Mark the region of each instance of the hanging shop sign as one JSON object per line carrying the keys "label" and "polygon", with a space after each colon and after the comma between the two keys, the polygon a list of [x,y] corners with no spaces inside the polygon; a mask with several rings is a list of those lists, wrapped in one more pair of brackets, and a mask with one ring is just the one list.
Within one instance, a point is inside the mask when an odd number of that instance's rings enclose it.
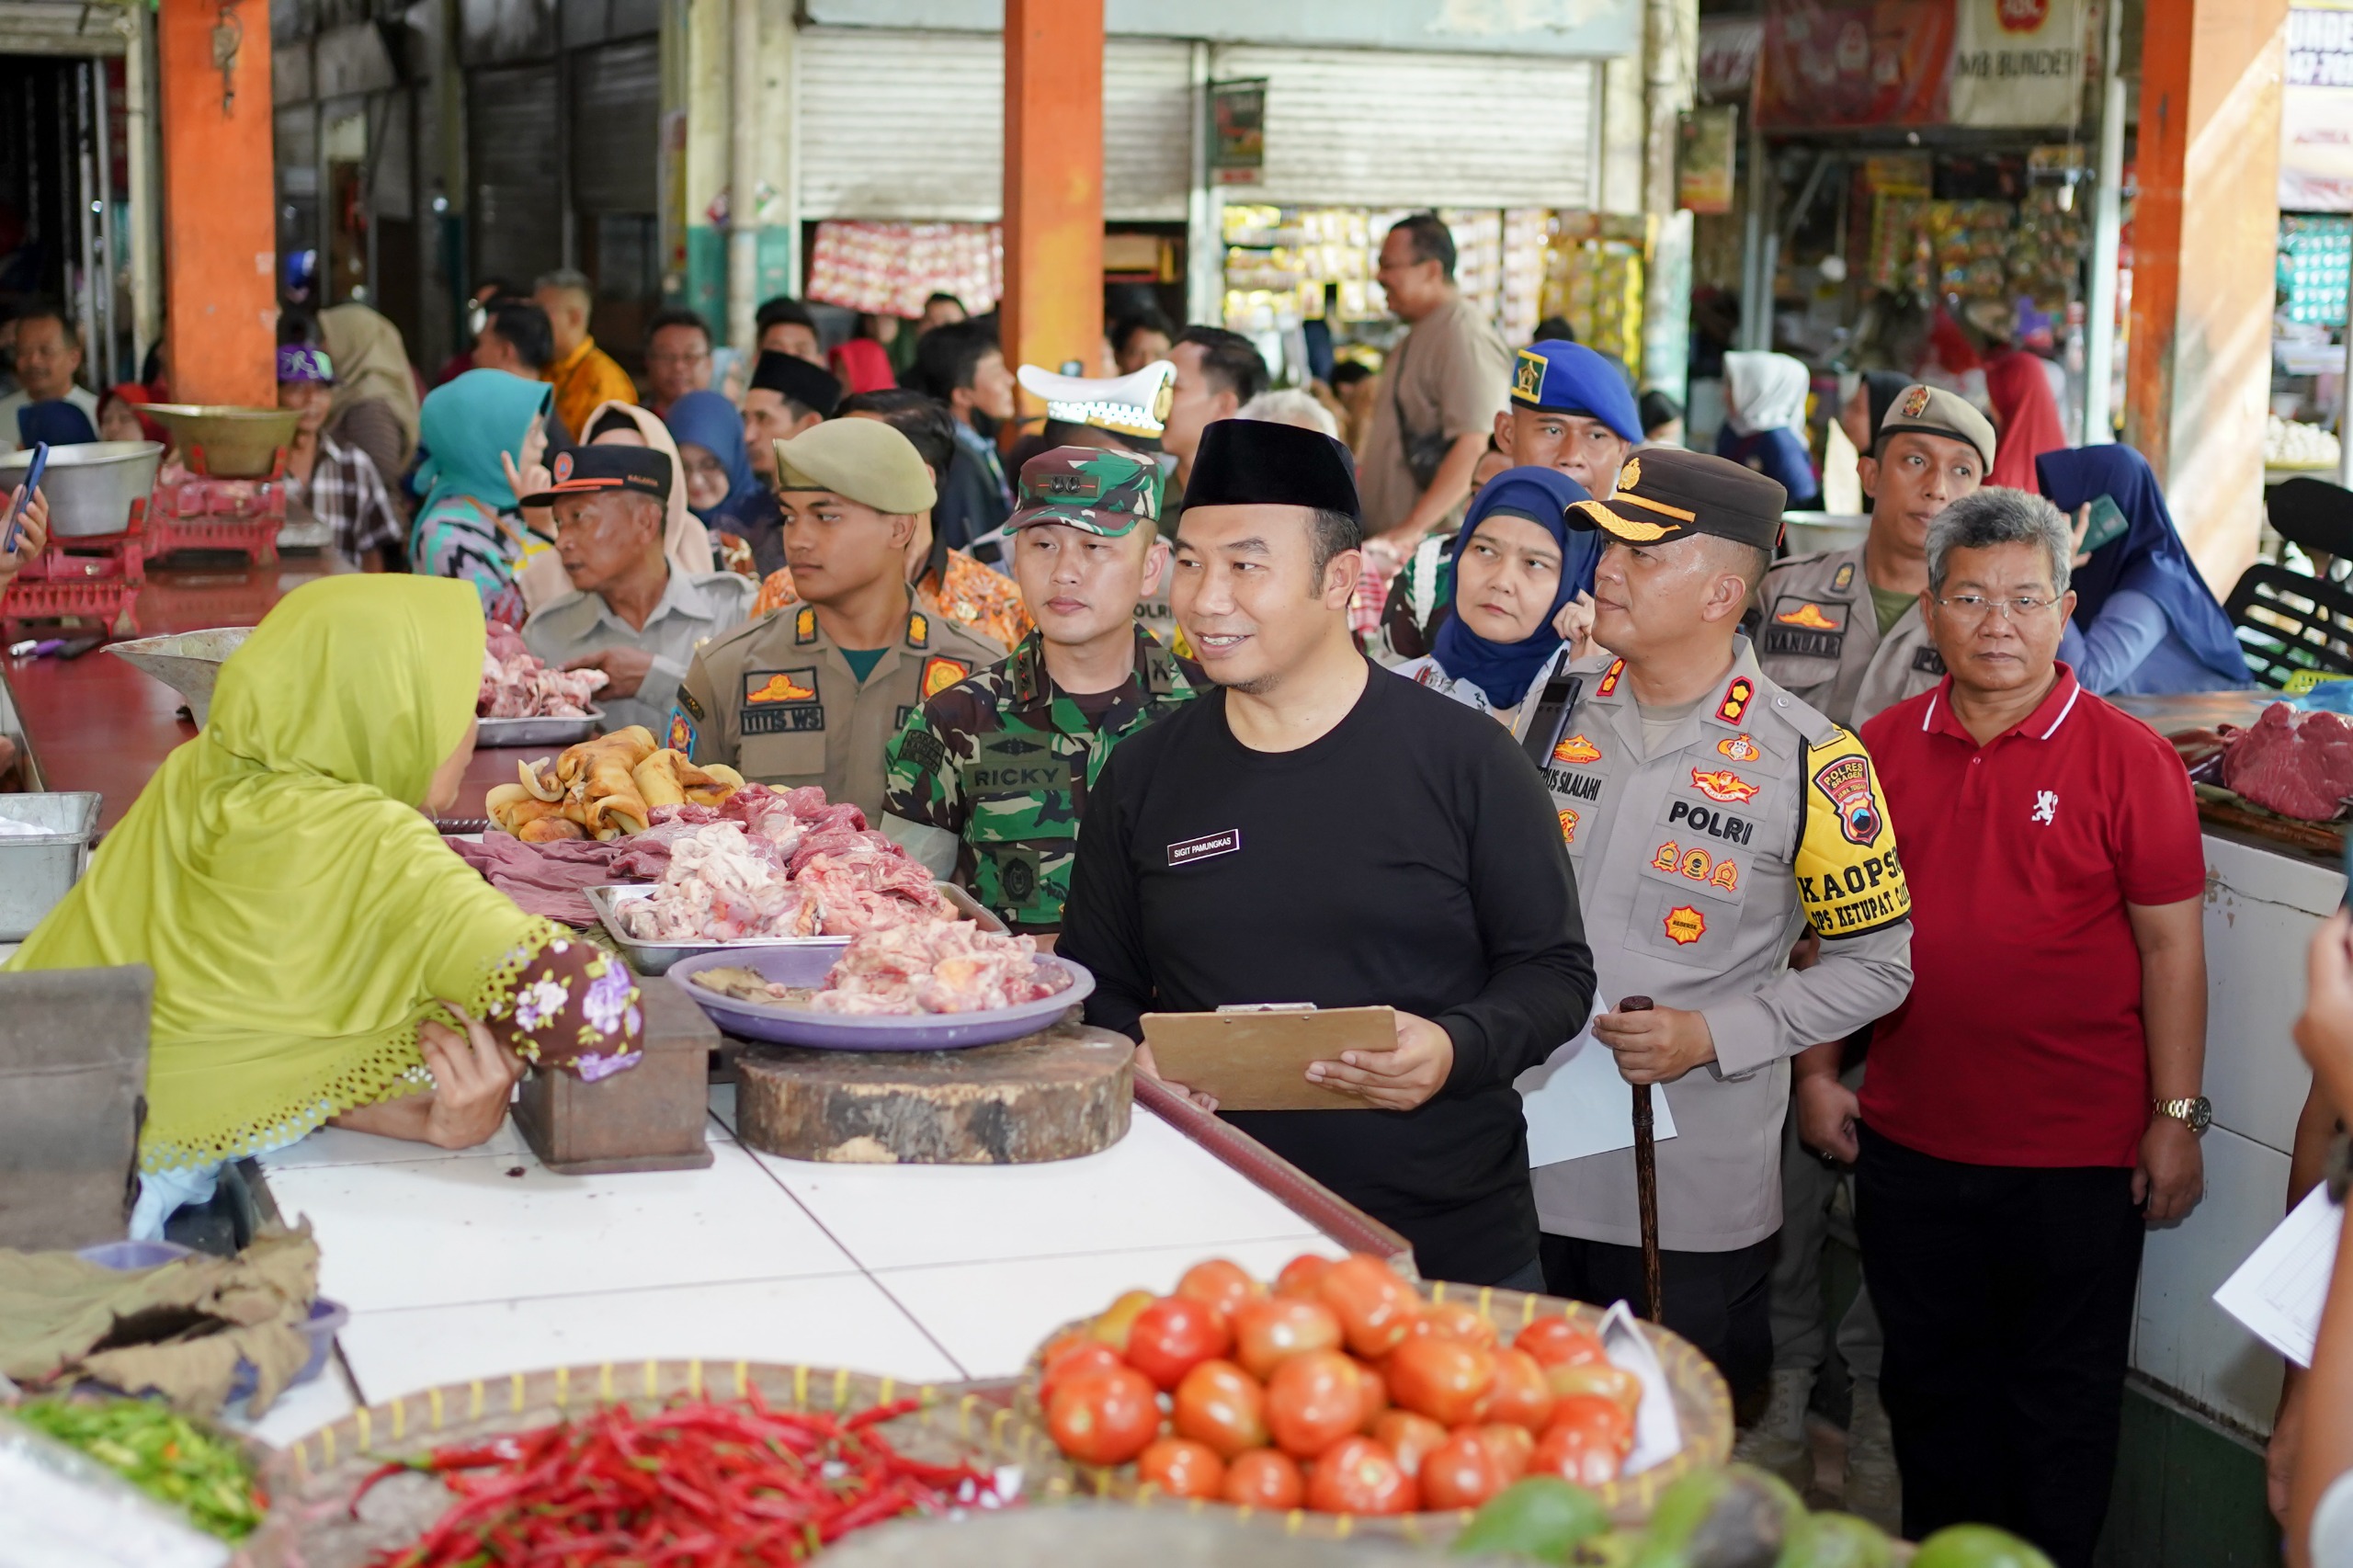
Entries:
{"label": "hanging shop sign", "polygon": [[1848,127],[1924,126],[1944,122],[1949,113],[1949,75],[1953,55],[1955,17],[1952,0],[1768,0],[1756,104],[1758,124],[1766,130],[1796,131]]}
{"label": "hanging shop sign", "polygon": [[1266,78],[1210,83],[1208,92],[1210,128],[1210,162],[1214,183],[1223,186],[1256,185],[1262,180],[1265,164]]}
{"label": "hanging shop sign", "polygon": [[1984,127],[2051,127],[2074,124],[2081,118],[2084,67],[2084,10],[2082,0],[1955,0],[1954,50],[1949,88],[1949,118],[1953,123]]}
{"label": "hanging shop sign", "polygon": [[2282,95],[2280,165],[2278,203],[2284,211],[2353,212],[2353,7],[2298,7],[2289,13],[2287,63]]}
{"label": "hanging shop sign", "polygon": [[1678,122],[1677,205],[1696,213],[1722,214],[1733,211],[1736,154],[1738,114],[1735,105],[1705,106],[1683,112]]}

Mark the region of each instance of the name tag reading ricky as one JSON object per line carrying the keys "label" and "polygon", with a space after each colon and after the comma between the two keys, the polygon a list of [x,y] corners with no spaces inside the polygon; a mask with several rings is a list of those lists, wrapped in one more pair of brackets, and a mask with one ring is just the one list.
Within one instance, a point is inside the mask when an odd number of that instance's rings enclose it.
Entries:
{"label": "name tag reading ricky", "polygon": [[1206,858],[1237,852],[1240,846],[1240,830],[1227,830],[1172,844],[1167,847],[1167,865],[1174,868]]}

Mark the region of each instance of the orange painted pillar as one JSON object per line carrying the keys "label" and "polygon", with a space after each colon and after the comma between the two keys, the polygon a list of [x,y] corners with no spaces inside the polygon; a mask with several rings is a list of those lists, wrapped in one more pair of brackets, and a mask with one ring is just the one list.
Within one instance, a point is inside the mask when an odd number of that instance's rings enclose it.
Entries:
{"label": "orange painted pillar", "polygon": [[1103,331],[1102,238],[1102,140],[1103,0],[1005,0],[1005,283],[1002,339],[1008,362],[1036,364],[1052,371],[1073,358],[1092,372]]}
{"label": "orange painted pillar", "polygon": [[2125,438],[2146,456],[2166,487],[2170,508],[2208,583],[2222,596],[2255,557],[2262,517],[2264,431],[2269,388],[2281,95],[2289,0],[2147,0],[2143,48]]}
{"label": "orange painted pillar", "polygon": [[270,406],[276,404],[275,334],[277,312],[269,6],[266,0],[161,0],[158,26],[165,309],[170,390],[177,402]]}

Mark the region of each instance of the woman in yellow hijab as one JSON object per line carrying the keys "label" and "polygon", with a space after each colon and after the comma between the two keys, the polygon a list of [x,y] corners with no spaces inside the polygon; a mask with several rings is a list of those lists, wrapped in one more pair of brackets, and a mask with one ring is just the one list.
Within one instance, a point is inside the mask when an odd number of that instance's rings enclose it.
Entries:
{"label": "woman in yellow hijab", "polygon": [[624,965],[545,920],[526,915],[448,849],[419,809],[451,804],[471,756],[485,630],[480,597],[469,584],[444,579],[358,574],[321,579],[290,592],[222,668],[206,729],[172,754],[96,855],[88,873],[8,961],[14,971],[145,963],[156,974],[142,1160],[143,1184],[133,1234],[156,1235],[172,1208],[208,1197],[221,1163],[287,1145],[325,1122],[456,1148],[481,1143],[497,1131],[523,1060],[570,1068],[593,1080],[635,1063],[643,1028],[639,994]]}

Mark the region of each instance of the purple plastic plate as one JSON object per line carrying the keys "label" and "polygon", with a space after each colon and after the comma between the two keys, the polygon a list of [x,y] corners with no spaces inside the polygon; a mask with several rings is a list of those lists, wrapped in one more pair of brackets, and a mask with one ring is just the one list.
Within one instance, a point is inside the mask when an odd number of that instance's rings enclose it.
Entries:
{"label": "purple plastic plate", "polygon": [[852,1051],[938,1051],[995,1043],[1022,1037],[1049,1026],[1094,990],[1094,978],[1081,964],[1051,955],[1040,955],[1039,962],[1060,965],[1072,976],[1072,986],[1040,1002],[982,1012],[932,1015],[845,1016],[779,1005],[756,1004],[727,997],[690,982],[696,971],[722,967],[748,967],[770,982],[791,986],[817,986],[841,953],[839,947],[777,946],[731,949],[679,960],[666,976],[698,1004],[723,1031],[756,1040],[819,1049]]}

